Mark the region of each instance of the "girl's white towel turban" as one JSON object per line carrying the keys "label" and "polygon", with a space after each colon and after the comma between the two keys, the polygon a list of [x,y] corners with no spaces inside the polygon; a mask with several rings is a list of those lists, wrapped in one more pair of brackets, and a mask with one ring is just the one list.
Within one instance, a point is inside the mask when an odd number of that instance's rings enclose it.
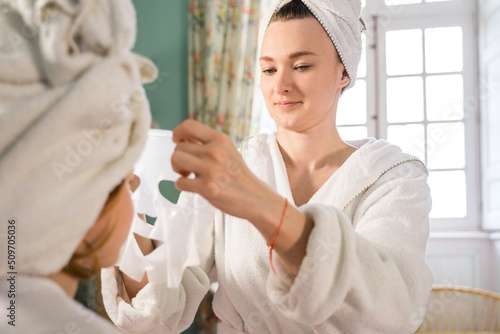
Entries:
{"label": "girl's white towel turban", "polygon": [[[361,15],[361,0],[301,0],[316,18],[326,31],[333,43],[350,79],[350,83],[345,89],[353,88],[357,75],[357,69],[360,61],[362,48],[361,35],[362,31],[366,29],[365,24]],[[276,13],[280,8],[293,0],[280,0],[272,13]]]}
{"label": "girl's white towel turban", "polygon": [[[141,83],[154,80],[157,70],[151,62],[130,52],[135,41],[136,27],[135,13],[131,0],[0,0],[0,227],[0,276],[12,272],[43,275],[57,272],[65,266],[90,227],[94,224],[110,193],[131,170],[142,149],[150,123],[149,105]],[[15,255],[9,258],[7,245],[15,246]]]}

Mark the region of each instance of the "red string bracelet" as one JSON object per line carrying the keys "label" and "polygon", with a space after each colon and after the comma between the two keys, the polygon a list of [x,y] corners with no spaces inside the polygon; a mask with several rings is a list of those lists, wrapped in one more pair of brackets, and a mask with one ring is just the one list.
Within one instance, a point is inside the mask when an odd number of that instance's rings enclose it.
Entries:
{"label": "red string bracelet", "polygon": [[287,207],[288,207],[288,201],[285,197],[285,205],[282,214],[281,219],[275,234],[271,243],[267,245],[270,247],[270,264],[271,268],[275,275],[277,274],[273,265],[272,256],[274,245],[279,234],[284,221],[284,219]]}

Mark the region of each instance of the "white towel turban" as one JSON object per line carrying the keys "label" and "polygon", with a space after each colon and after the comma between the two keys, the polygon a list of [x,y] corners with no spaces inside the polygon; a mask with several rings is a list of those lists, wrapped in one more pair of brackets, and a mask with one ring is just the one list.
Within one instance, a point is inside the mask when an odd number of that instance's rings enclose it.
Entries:
{"label": "white towel turban", "polygon": [[[361,35],[362,31],[366,29],[365,24],[361,15],[361,0],[301,0],[316,18],[330,37],[345,68],[350,79],[350,84],[344,89],[346,90],[354,86],[357,75],[357,69],[360,61],[362,48]],[[281,8],[293,0],[280,0],[272,13],[276,13]]]}
{"label": "white towel turban", "polygon": [[[12,272],[43,275],[57,272],[65,266],[90,227],[94,224],[110,193],[130,172],[142,149],[150,123],[149,106],[141,82],[154,80],[157,70],[151,62],[130,52],[135,41],[136,27],[135,13],[131,0],[0,0],[0,245],[0,276]],[[7,261],[7,244],[15,246],[15,263]],[[15,234],[15,244],[6,238]]]}

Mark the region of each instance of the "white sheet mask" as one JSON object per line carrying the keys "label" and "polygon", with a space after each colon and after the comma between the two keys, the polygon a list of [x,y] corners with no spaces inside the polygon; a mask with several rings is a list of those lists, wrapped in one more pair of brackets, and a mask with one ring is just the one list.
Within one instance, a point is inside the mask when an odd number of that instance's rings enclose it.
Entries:
{"label": "white sheet mask", "polygon": [[[212,225],[215,210],[207,201],[197,194],[188,197],[187,201],[181,205],[174,204],[166,199],[159,191],[159,183],[164,180],[173,182],[181,176],[174,172],[171,166],[171,157],[175,148],[170,130],[149,130],[146,145],[140,158],[134,167],[134,173],[140,178],[141,182],[132,197],[136,213],[127,239],[122,249],[117,265],[121,271],[137,281],[141,280],[146,271],[149,281],[154,284],[164,283],[171,287],[176,287],[180,284],[182,276],[186,267],[200,264],[195,237]],[[150,239],[157,240],[157,248],[149,254],[144,256],[135,239],[134,233]],[[150,225],[139,218],[138,213],[157,218],[154,225]]]}

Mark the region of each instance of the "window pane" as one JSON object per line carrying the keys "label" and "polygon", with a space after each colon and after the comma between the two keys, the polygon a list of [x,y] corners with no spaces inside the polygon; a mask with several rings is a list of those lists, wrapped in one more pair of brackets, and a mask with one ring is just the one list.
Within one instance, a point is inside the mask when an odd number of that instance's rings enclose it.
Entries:
{"label": "window pane", "polygon": [[366,106],[366,81],[359,78],[356,82],[354,87],[347,91],[340,97],[339,102],[337,114],[337,125],[366,124],[366,113],[367,115]]}
{"label": "window pane", "polygon": [[487,116],[488,124],[486,131],[487,131],[487,144],[486,142],[487,150],[487,159],[488,163],[492,164],[498,164],[500,161],[500,132],[499,128],[500,122],[500,95],[495,97],[491,97],[488,103],[488,112]]}
{"label": "window pane", "polygon": [[424,126],[419,124],[411,124],[407,125],[388,126],[387,137],[388,141],[396,145],[400,146],[402,151],[413,155],[425,162],[425,143]]}
{"label": "window pane", "polygon": [[454,123],[440,123],[428,125],[427,138],[427,147],[428,167],[432,169],[461,168],[465,167],[465,153],[464,130],[464,124],[461,122],[456,122]]}
{"label": "window pane", "polygon": [[423,1],[421,0],[385,0],[385,4],[389,6],[401,5],[412,4],[420,3]]}
{"label": "window pane", "polygon": [[391,123],[424,121],[423,105],[423,81],[421,77],[405,77],[403,78],[393,78],[387,80],[387,120]]}
{"label": "window pane", "polygon": [[462,171],[452,171],[440,172],[430,172],[428,182],[431,190],[432,204],[432,209],[430,213],[430,218],[461,218],[467,216],[466,197],[466,186],[465,173]]}
{"label": "window pane", "polygon": [[459,27],[446,27],[444,28],[430,28],[425,30],[425,50],[426,72],[429,73],[456,72],[463,70],[462,29]]}
{"label": "window pane", "polygon": [[431,121],[456,120],[463,119],[463,82],[462,75],[448,75],[444,76],[431,76],[426,78],[427,119]]}
{"label": "window pane", "polygon": [[363,139],[367,137],[367,127],[365,126],[355,126],[351,127],[338,127],[338,129],[340,136],[343,140],[356,140]]}
{"label": "window pane", "polygon": [[500,96],[499,92],[500,86],[500,57],[497,57],[487,65],[486,74],[486,82],[482,83],[482,89],[486,91],[484,102],[484,116],[487,126],[482,129],[486,132],[486,161],[492,165],[500,163],[500,151],[499,147],[500,139],[500,132],[498,129],[500,122]]}
{"label": "window pane", "polygon": [[487,189],[488,197],[487,195],[487,200],[488,210],[493,211],[495,211],[500,210],[500,201],[498,200],[500,197],[500,181],[495,181],[497,182],[492,182],[488,184]]}
{"label": "window pane", "polygon": [[422,33],[422,30],[418,29],[412,29],[410,30],[402,30],[388,31],[386,34],[386,59],[387,75],[393,75],[418,74],[422,73],[423,69]]}
{"label": "window pane", "polygon": [[491,45],[490,44],[495,42],[500,36],[500,10],[496,10],[488,16],[488,17],[484,27],[483,30],[485,34],[485,41],[487,46]]}

